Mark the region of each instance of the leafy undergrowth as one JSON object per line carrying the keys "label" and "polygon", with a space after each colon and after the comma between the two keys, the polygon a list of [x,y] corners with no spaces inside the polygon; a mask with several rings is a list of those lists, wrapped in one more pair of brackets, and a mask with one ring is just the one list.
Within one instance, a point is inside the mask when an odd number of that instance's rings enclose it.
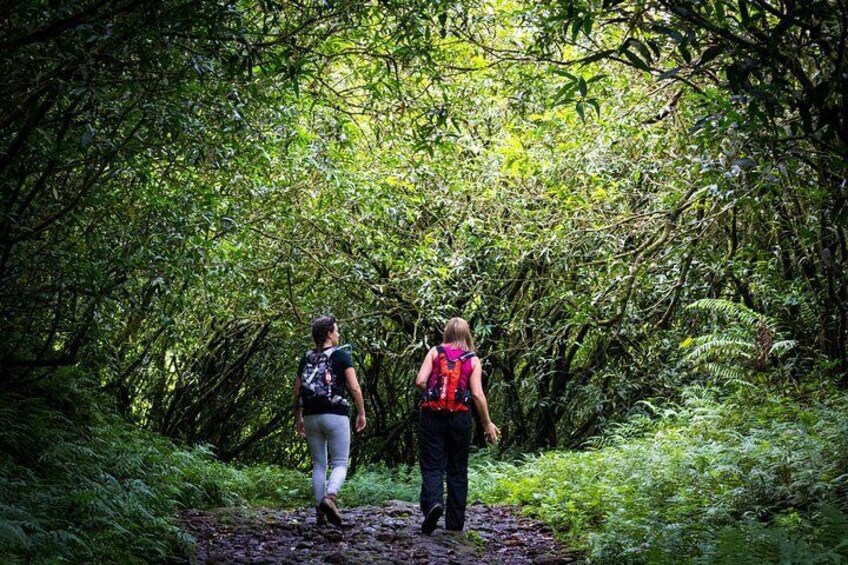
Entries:
{"label": "leafy undergrowth", "polygon": [[216,462],[208,449],[182,450],[158,434],[139,431],[104,409],[94,393],[96,385],[82,373],[67,371],[17,392],[0,392],[0,562],[151,562],[192,550],[191,539],[176,525],[175,510],[180,507],[202,508],[255,503],[266,503],[292,507],[304,504],[306,491],[303,474],[272,467],[237,468]]}
{"label": "leafy undergrowth", "polygon": [[[96,392],[98,386],[86,373],[68,369],[18,391],[0,391],[0,563],[87,562],[152,562],[194,551],[193,540],[179,528],[175,510],[188,508],[201,509],[236,506],[258,506],[293,509],[313,505],[308,474],[272,465],[241,467],[218,462],[209,448],[182,449],[160,435],[136,429],[106,408]],[[421,480],[417,469],[369,467],[361,469],[346,482],[341,503],[347,507],[376,504],[394,499],[416,501]]]}
{"label": "leafy undergrowth", "polygon": [[573,548],[586,550],[595,563],[838,563],[848,561],[848,417],[848,395],[831,391],[801,403],[760,389],[744,391],[723,399],[715,389],[690,388],[679,406],[665,409],[658,420],[635,419],[597,441],[597,449],[581,452],[550,452],[515,464],[491,463],[476,470],[486,501],[522,504],[532,514],[552,525],[562,541]]}
{"label": "leafy undergrowth", "polygon": [[[521,505],[551,526],[567,547],[586,552],[594,562],[790,563],[836,563],[848,561],[848,395],[829,390],[800,402],[758,388],[722,397],[715,389],[691,388],[680,405],[657,410],[653,418],[638,417],[597,439],[594,450],[579,452],[552,452],[514,462],[496,461],[488,450],[472,455],[469,499]],[[217,462],[208,448],[182,449],[156,434],[139,431],[103,409],[85,376],[64,374],[19,393],[0,392],[0,562],[153,562],[192,551],[192,539],[180,530],[175,518],[177,509],[248,505],[302,509],[311,505],[310,483],[307,474],[268,465],[241,468]],[[391,499],[417,501],[421,478],[416,468],[361,467],[345,484],[340,501],[345,508],[379,504]]]}

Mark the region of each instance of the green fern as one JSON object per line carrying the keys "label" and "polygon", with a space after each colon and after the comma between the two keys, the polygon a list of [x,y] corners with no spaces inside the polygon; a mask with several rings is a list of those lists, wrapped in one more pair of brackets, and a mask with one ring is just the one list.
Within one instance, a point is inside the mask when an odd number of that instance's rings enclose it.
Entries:
{"label": "green fern", "polygon": [[707,298],[698,300],[688,305],[686,309],[699,310],[709,313],[719,313],[743,323],[749,326],[753,326],[767,318],[762,315],[742,304],[723,299],[711,299]]}
{"label": "green fern", "polygon": [[[592,563],[726,564],[807,563],[848,563],[848,514],[844,501],[845,473],[848,448],[848,394],[828,394],[801,404],[754,384],[730,393],[719,387],[699,385],[680,391],[684,403],[665,410],[666,415],[643,426],[642,416],[610,430],[607,441],[588,451],[553,451],[530,457],[519,462],[478,468],[475,480],[487,485],[480,498],[488,502],[518,504],[552,526],[558,537],[571,547],[585,552]],[[643,403],[655,415],[664,409]],[[487,481],[478,478],[485,472],[496,479]]]}
{"label": "green fern", "polygon": [[749,308],[743,304],[721,299],[703,299],[690,304],[687,309],[714,314],[729,320],[731,324],[723,331],[710,333],[701,336],[688,338],[681,343],[682,348],[691,349],[685,356],[685,360],[715,378],[728,383],[745,383],[747,377],[756,372],[765,371],[771,362],[796,346],[793,340],[779,339],[776,321]]}
{"label": "green fern", "polygon": [[696,363],[700,363],[708,359],[718,358],[728,360],[746,360],[753,359],[757,352],[756,346],[748,340],[733,337],[727,334],[709,334],[694,339],[695,347],[689,352],[687,356],[689,360]]}

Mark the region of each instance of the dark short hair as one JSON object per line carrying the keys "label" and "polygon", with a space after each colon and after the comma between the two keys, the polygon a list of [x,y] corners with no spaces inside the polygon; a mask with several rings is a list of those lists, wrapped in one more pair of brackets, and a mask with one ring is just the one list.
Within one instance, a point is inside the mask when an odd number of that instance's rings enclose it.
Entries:
{"label": "dark short hair", "polygon": [[333,331],[334,327],[337,322],[336,318],[332,316],[323,316],[312,321],[311,330],[313,339],[317,347],[321,347],[326,340],[329,334]]}

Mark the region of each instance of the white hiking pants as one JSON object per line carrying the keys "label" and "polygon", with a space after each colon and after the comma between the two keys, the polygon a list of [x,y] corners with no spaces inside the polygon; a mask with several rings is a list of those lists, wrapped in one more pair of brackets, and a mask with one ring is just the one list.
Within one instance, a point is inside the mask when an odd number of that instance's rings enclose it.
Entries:
{"label": "white hiking pants", "polygon": [[[318,503],[328,494],[337,494],[345,480],[350,447],[350,422],[348,417],[336,414],[319,414],[304,416],[304,426],[307,440],[311,454],[313,467],[312,479],[313,493]],[[328,450],[330,459],[331,472],[328,482],[326,474],[328,465]]]}

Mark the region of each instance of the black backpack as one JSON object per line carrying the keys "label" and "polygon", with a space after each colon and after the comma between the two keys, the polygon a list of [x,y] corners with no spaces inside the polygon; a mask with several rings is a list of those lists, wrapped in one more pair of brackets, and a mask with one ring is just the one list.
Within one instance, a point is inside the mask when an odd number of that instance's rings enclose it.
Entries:
{"label": "black backpack", "polygon": [[301,405],[319,403],[340,406],[347,406],[347,402],[342,396],[343,384],[333,371],[330,362],[331,355],[339,348],[332,347],[323,351],[319,349],[309,351],[306,355],[306,362],[301,377],[301,386],[299,400]]}

